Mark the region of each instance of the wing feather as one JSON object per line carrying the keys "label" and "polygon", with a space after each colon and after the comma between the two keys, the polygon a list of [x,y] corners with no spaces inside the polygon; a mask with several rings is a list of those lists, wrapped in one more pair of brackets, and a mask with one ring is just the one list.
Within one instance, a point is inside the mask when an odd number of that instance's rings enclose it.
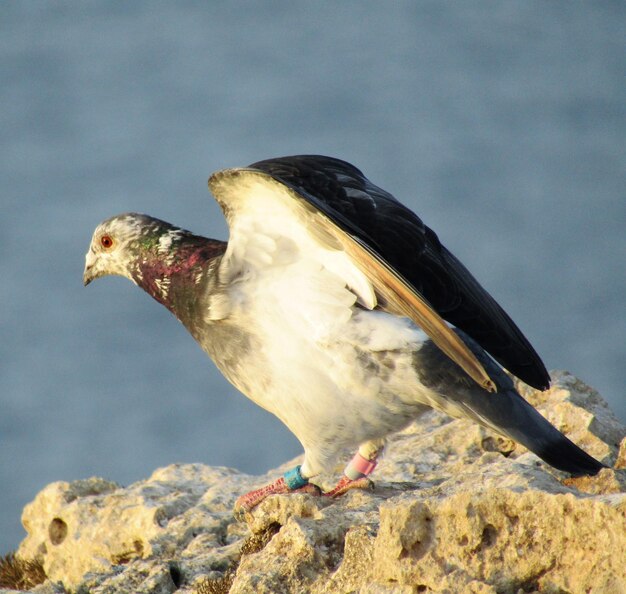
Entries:
{"label": "wing feather", "polygon": [[249,239],[260,226],[271,229],[277,224],[276,233],[286,241],[292,241],[302,245],[294,246],[319,252],[319,259],[325,268],[342,278],[364,306],[373,309],[381,297],[387,310],[410,318],[429,335],[442,351],[464,369],[477,383],[490,391],[495,391],[495,386],[479,361],[426,300],[388,263],[361,238],[349,232],[349,220],[339,223],[308,194],[304,195],[265,172],[250,168],[221,170],[210,177],[209,186],[224,213],[230,228],[231,236],[224,258],[225,282],[231,281],[238,275],[246,274],[246,266],[250,265],[250,251],[242,252]]}
{"label": "wing feather", "polygon": [[362,242],[382,259],[422,296],[442,318],[467,333],[503,366],[531,386],[542,390],[549,387],[550,378],[540,357],[518,327],[503,309],[462,264],[440,242],[435,232],[426,226],[417,215],[403,205],[390,194],[369,181],[357,168],[341,160],[318,155],[297,155],[266,160],[255,163],[249,167],[267,173],[307,199],[348,233]]}

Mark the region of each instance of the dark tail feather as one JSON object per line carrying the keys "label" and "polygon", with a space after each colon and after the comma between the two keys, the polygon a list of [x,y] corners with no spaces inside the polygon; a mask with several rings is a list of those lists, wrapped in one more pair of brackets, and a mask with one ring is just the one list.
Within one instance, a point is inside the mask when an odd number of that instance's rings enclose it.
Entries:
{"label": "dark tail feather", "polygon": [[[516,391],[512,381],[504,372],[471,338],[457,329],[456,331],[478,358],[498,388],[497,393],[488,393],[467,377],[462,370],[443,355],[435,345],[427,342],[419,352],[423,381],[428,384],[450,404],[456,403],[453,408],[464,410],[466,415],[520,443],[552,466],[576,476],[597,474],[605,466],[582,450],[559,431],[528,403]],[[432,374],[432,379],[429,383],[428,374]]]}
{"label": "dark tail feather", "polygon": [[523,445],[553,467],[576,476],[597,474],[605,466],[577,446],[558,430],[518,394],[507,376],[500,370],[493,375],[490,368],[488,372],[498,385],[498,393],[490,394],[480,389],[471,389],[466,391],[461,398],[462,404],[487,421],[487,425],[496,428],[502,433]]}
{"label": "dark tail feather", "polygon": [[[504,403],[504,407],[499,404],[488,406],[491,410],[487,417],[507,435],[527,448],[553,467],[576,476],[597,474],[605,466],[581,449],[553,426],[515,391],[508,391],[495,395],[494,399]],[[505,407],[505,411],[497,410]]]}

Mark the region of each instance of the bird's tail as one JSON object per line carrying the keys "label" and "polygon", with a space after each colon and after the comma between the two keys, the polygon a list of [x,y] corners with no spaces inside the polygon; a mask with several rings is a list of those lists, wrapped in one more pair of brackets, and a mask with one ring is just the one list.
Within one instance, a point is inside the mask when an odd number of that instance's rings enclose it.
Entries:
{"label": "bird's tail", "polygon": [[498,388],[497,393],[488,393],[466,377],[461,376],[465,373],[453,363],[439,356],[429,347],[421,354],[435,358],[429,363],[435,363],[436,386],[431,387],[447,402],[442,406],[436,406],[456,416],[468,417],[510,438],[523,445],[553,467],[576,476],[597,474],[605,466],[581,449],[558,430],[527,402],[521,396],[516,390],[511,380],[496,363],[487,356],[478,345],[463,333],[458,332],[461,337],[475,353]]}
{"label": "bird's tail", "polygon": [[490,427],[521,444],[552,466],[576,476],[597,474],[605,466],[585,452],[559,431],[517,393],[514,388],[501,389],[495,394],[483,393],[474,398],[476,390],[472,390],[472,394],[464,403],[480,420],[484,424]]}

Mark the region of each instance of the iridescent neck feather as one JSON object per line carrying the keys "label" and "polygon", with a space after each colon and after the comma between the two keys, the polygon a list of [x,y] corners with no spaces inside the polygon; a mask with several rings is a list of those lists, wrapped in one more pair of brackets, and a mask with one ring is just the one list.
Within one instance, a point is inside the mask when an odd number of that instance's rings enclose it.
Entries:
{"label": "iridescent neck feather", "polygon": [[226,248],[226,243],[195,235],[187,231],[166,224],[153,227],[134,240],[137,257],[134,267],[130,271],[134,282],[178,317],[183,323],[187,322],[193,311],[199,293],[198,286],[204,284],[215,267],[216,259],[222,255]]}

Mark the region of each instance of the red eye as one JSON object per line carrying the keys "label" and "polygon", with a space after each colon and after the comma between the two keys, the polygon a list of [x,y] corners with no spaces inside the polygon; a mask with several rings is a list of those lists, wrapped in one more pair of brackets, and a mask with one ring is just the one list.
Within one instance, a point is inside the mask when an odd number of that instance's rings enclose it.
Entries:
{"label": "red eye", "polygon": [[101,246],[105,249],[109,249],[113,246],[114,242],[111,236],[107,235],[103,235],[100,239]]}

